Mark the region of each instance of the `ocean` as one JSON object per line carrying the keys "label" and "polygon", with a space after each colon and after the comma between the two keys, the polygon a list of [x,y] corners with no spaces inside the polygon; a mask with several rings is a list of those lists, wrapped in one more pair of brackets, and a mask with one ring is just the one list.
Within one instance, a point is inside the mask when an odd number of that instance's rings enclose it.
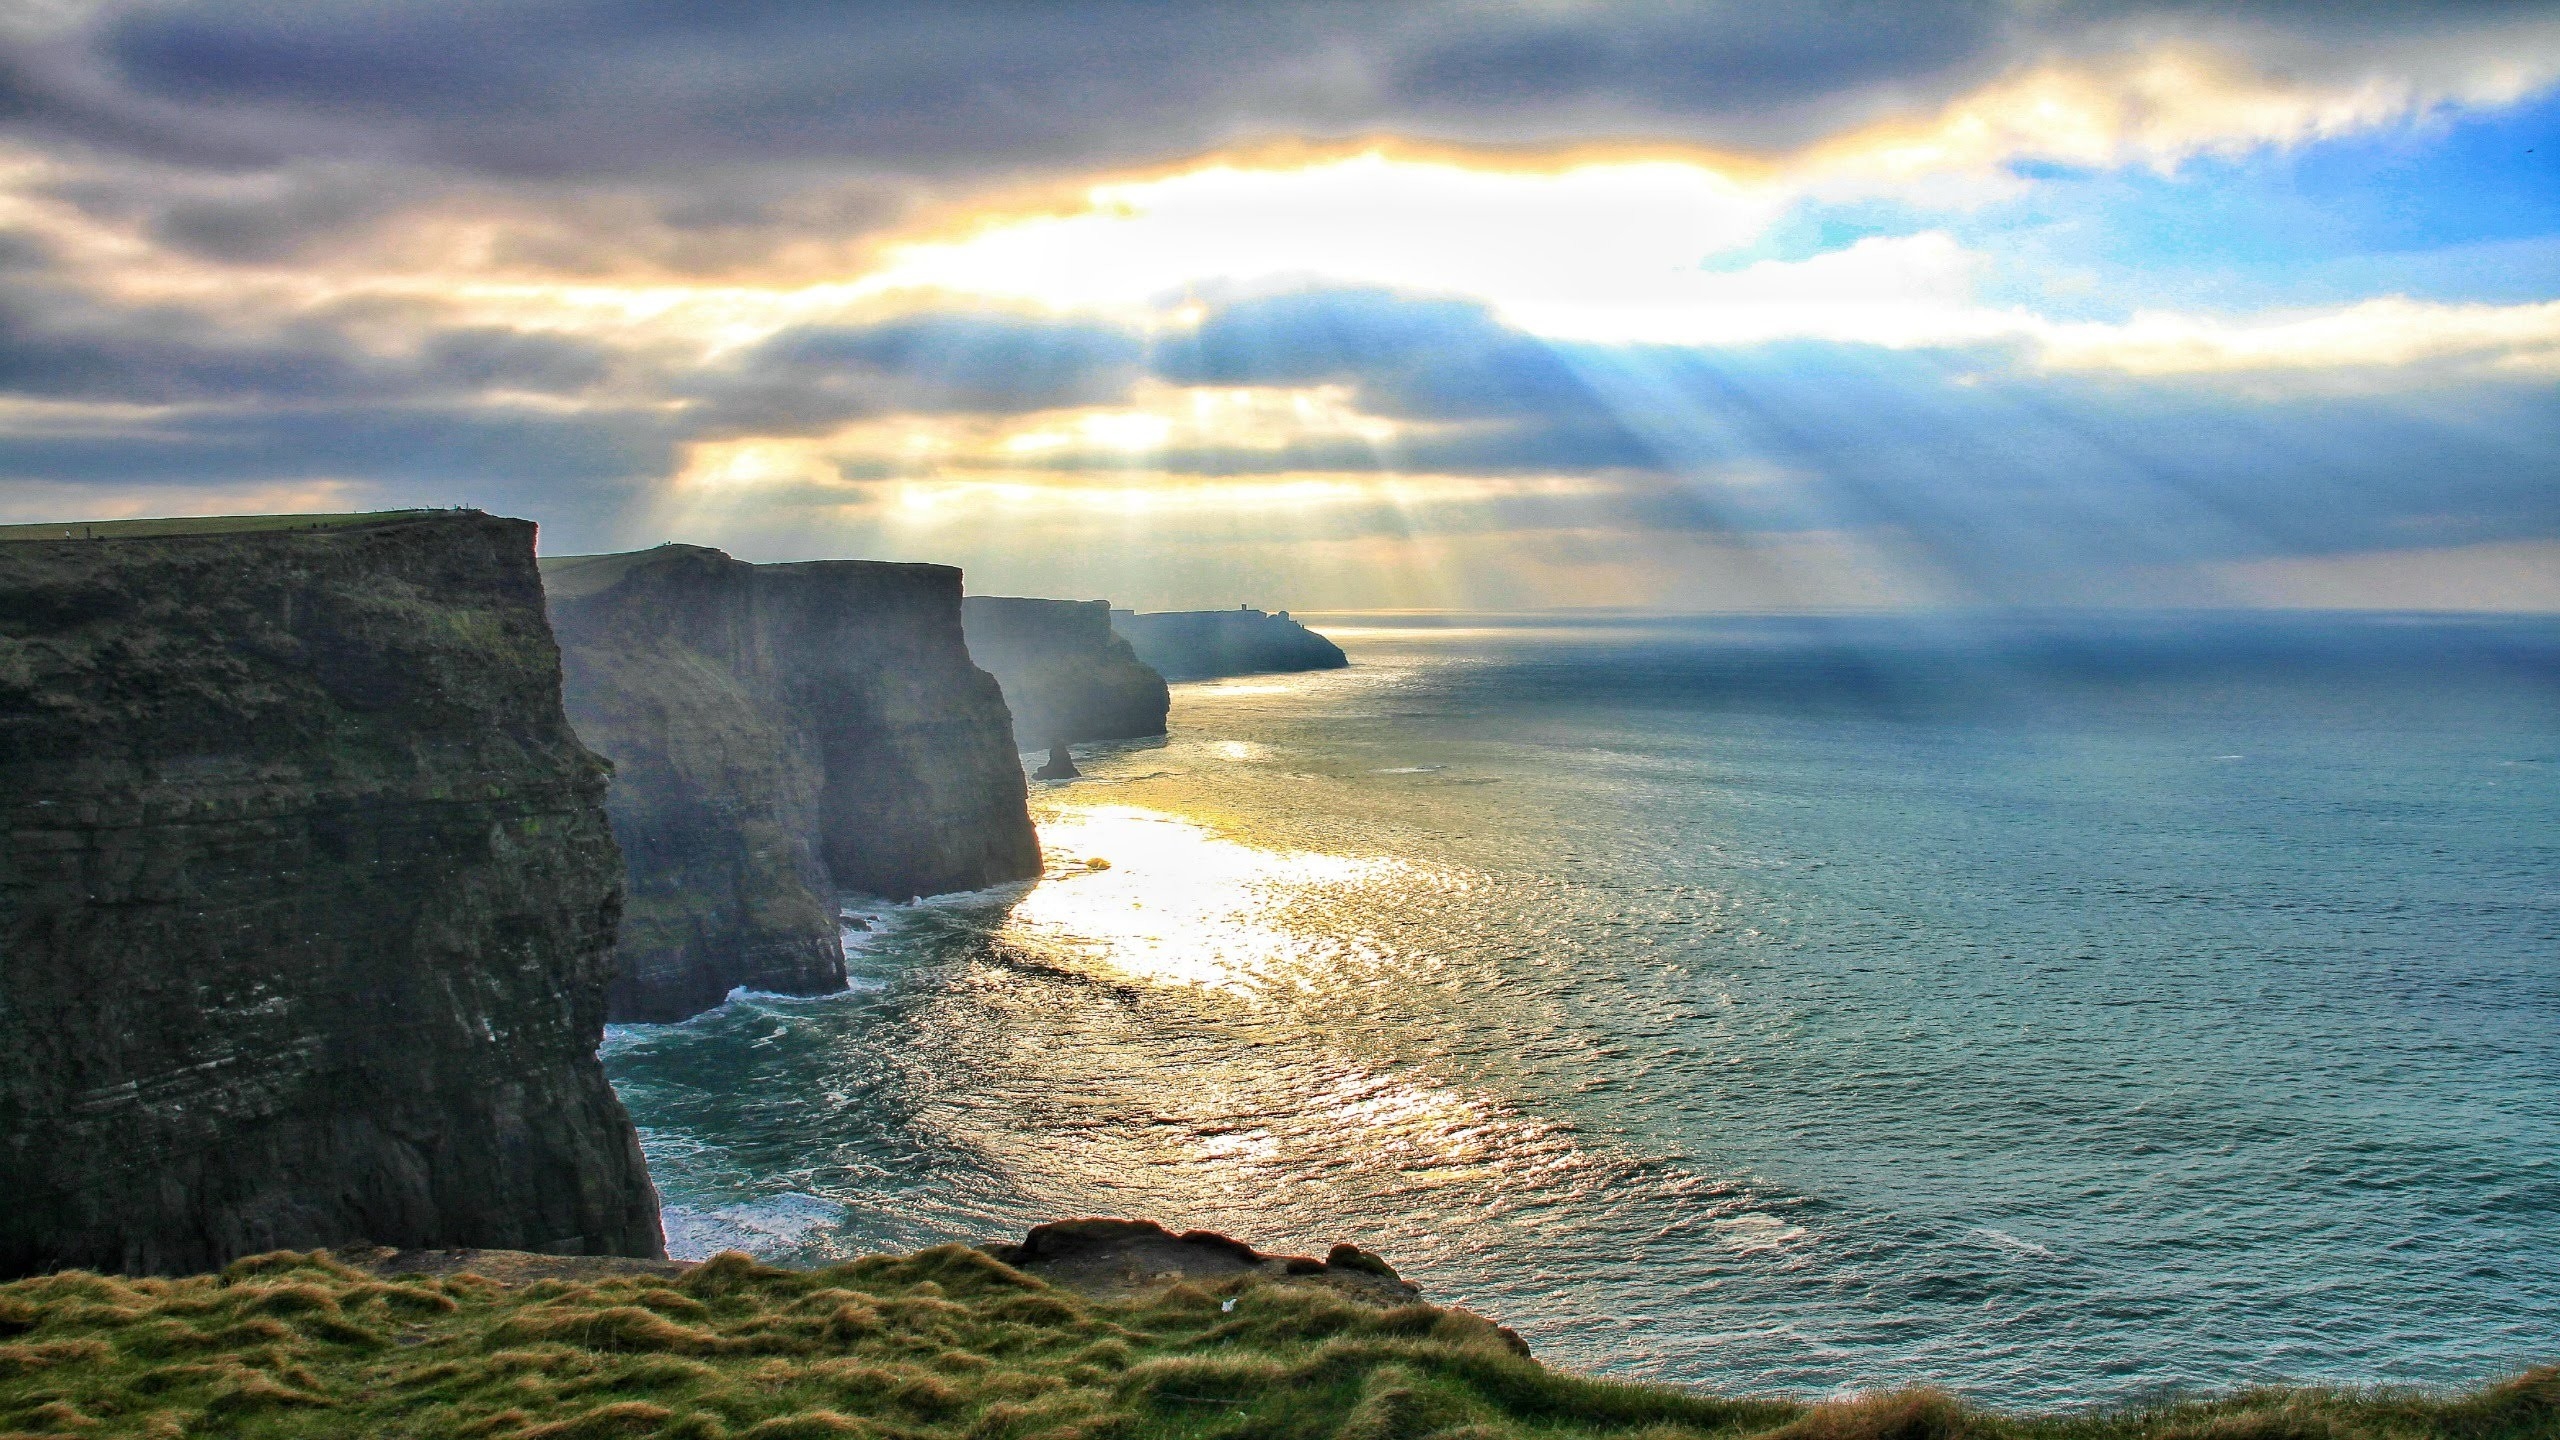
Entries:
{"label": "ocean", "polygon": [[747,996],[682,1025],[614,1027],[604,1057],[641,1130],[678,1255],[742,1248],[794,1264],[1018,1233],[1050,1217],[1131,1214],[1301,1253],[1347,1239],[1385,1255],[1432,1297],[1512,1324],[1550,1364],[1730,1391],[1808,1396],[1927,1383],[1994,1405],[2091,1406],[2270,1382],[2462,1383],[2560,1357],[2560,623],[2547,619],[2181,616],[1738,619],[1587,616],[1321,618],[1353,668],[1177,686],[1167,739],[1078,747],[1085,779],[1032,787],[1050,871],[1040,882],[954,897],[847,898],[851,990],[816,1000]]}

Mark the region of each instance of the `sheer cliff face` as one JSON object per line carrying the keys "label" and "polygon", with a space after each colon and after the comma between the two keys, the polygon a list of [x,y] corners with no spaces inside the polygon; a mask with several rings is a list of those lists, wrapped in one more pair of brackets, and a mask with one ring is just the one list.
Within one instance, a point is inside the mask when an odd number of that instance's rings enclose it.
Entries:
{"label": "sheer cliff face", "polygon": [[630,894],[611,1009],[614,1020],[673,1020],[714,1006],[736,985],[787,993],[828,993],[845,983],[832,894],[838,888],[901,897],[971,888],[1037,874],[1040,860],[996,682],[971,664],[959,630],[959,573],[946,567],[845,562],[759,566],[696,547],[666,546],[648,552],[544,561],[554,622],[563,641],[569,710],[583,737],[617,767],[607,804],[630,865]]}
{"label": "sheer cliff face", "polygon": [[526,523],[462,512],[224,533],[0,540],[0,1207],[0,1273],[79,1265],[128,1272],[201,1270],[243,1253],[355,1241],[645,1255],[661,1253],[657,1207],[632,1128],[596,1061],[621,869],[601,806],[605,773],[567,726]]}
{"label": "sheer cliff face", "polygon": [[1011,715],[1017,750],[1041,749],[1053,743],[1164,735],[1169,702],[1165,679],[1139,660],[1128,644],[1112,632],[1109,602],[971,596],[963,604],[967,642],[973,659],[998,679]]}
{"label": "sheer cliff face", "polygon": [[673,1021],[717,1005],[733,987],[809,995],[842,989],[845,975],[830,887],[815,852],[823,771],[815,747],[790,719],[785,691],[755,599],[754,567],[713,550],[668,545],[652,552],[543,562],[555,629],[561,639],[567,707],[582,738],[616,766],[607,807],[627,865],[628,885],[608,1014],[613,1021]]}
{"label": "sheer cliff face", "polygon": [[946,566],[848,561],[756,566],[798,714],[816,741],[825,770],[820,802],[822,860],[838,887],[895,897],[949,892],[1038,875],[1041,861],[1003,696],[996,680],[971,662],[962,628],[960,571]]}

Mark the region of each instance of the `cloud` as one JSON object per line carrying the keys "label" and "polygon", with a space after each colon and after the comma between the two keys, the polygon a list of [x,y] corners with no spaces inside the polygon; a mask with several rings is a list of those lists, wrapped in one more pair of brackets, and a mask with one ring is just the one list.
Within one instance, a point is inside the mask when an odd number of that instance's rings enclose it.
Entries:
{"label": "cloud", "polygon": [[1355,384],[1363,410],[1377,415],[1448,420],[1598,414],[1600,408],[1588,385],[1554,349],[1537,338],[1503,325],[1483,303],[1465,299],[1405,296],[1379,289],[1334,289],[1297,292],[1238,301],[1211,310],[1192,328],[1160,335],[1152,357],[1155,374],[1171,383],[1194,386],[1310,386],[1333,382]]}
{"label": "cloud", "polygon": [[[1385,131],[1460,143],[1616,140],[1634,134],[1769,153],[1912,113],[2071,61],[2157,46],[2173,36],[2234,56],[2235,73],[2305,97],[2314,130],[2268,118],[2272,102],[2218,71],[2203,82],[2121,77],[2131,99],[2116,125],[2144,146],[2315,133],[2322,116],[2428,104],[2532,82],[2527,59],[2551,17],[2527,5],[2381,7],[1994,4],[841,5],[774,1],[707,8],[612,0],[430,4],[423,0],[297,6],[291,14],[200,2],[102,5],[14,36],[12,104],[21,125],[101,148],[200,157],[420,162],[495,175],[660,174],[705,165],[846,160],[885,174],[1095,169],[1267,136],[1339,137]],[[2339,101],[2371,90],[2376,57],[2413,77],[2405,95]]]}
{"label": "cloud", "polygon": [[439,327],[423,316],[409,316],[391,346],[366,344],[357,331],[384,318],[356,313],[240,314],[175,303],[122,304],[69,283],[33,259],[14,276],[0,277],[0,394],[134,406],[268,402],[288,404],[451,397],[489,391],[577,394],[601,382],[611,367],[606,352],[593,342],[565,335],[490,327]]}
{"label": "cloud", "polygon": [[[894,247],[855,291],[868,296],[971,296],[1149,323],[1170,296],[1279,293],[1253,321],[1266,354],[1239,355],[1227,320],[1214,318],[1193,343],[1201,377],[1313,378],[1325,372],[1307,345],[1369,346],[1365,372],[1375,378],[1412,349],[1405,337],[1342,316],[1340,298],[1305,302],[1289,294],[1358,289],[1436,294],[1544,340],[1731,347],[1807,338],[1905,349],[2012,345],[2040,364],[2143,373],[2393,367],[2465,358],[2488,366],[2547,367],[2556,323],[2551,305],[2450,305],[2386,299],[2267,317],[2207,317],[2145,312],[2120,321],[2064,321],[1978,298],[1993,261],[1941,229],[1865,236],[1817,253],[1720,268],[1708,262],[1760,235],[1783,210],[1783,185],[1742,185],[1690,161],[1601,162],[1553,173],[1504,173],[1372,153],[1298,168],[1254,171],[1221,164],[1157,179],[1094,186],[1077,211],[987,223],[959,240]],[[1535,368],[1535,347],[1511,358],[1515,376]]]}
{"label": "cloud", "polygon": [[2535,539],[2450,547],[2411,548],[2340,555],[2262,559],[2217,567],[2217,578],[2234,596],[2256,604],[2298,608],[2537,612],[2560,612],[2560,539]]}
{"label": "cloud", "polygon": [[[2118,49],[2034,62],[1949,101],[1931,115],[1887,120],[1823,140],[1799,160],[1815,189],[1834,193],[2036,161],[2111,168],[2135,164],[2168,169],[2199,155],[2230,155],[2260,147],[2292,147],[2378,128],[2449,109],[2509,104],[2560,79],[2560,25],[2512,13],[2505,24],[2485,26],[2462,42],[2427,36],[2396,50],[2383,43],[2363,54],[2330,52],[2303,43],[2304,36],[2233,23],[2231,15],[2174,30],[2129,14]],[[2399,64],[2373,65],[2386,52]]]}
{"label": "cloud", "polygon": [[[1287,534],[1338,560],[1484,561],[1508,534],[1575,595],[1604,584],[1613,550],[1863,556],[1929,593],[2030,597],[2151,564],[2249,595],[2255,564],[2540,544],[2560,532],[2560,301],[2510,271],[2502,288],[2365,279],[2291,291],[2226,263],[2205,207],[2170,214],[2143,196],[2219,187],[2239,168],[2277,188],[2348,135],[2423,166],[2430,131],[2560,79],[2560,20],[2544,5],[2105,4],[2066,0],[1770,6],[1431,0],[1403,6],[658,4],[655,0],[322,0],[287,13],[202,0],[100,0],[0,18],[0,480],[11,504],[250,504],[256,496],[506,503],[602,543],[661,538],[668,497],[704,499],[703,515],[832,515],[844,537],[1032,551],[1072,512],[1076,535],[1235,557]],[[2453,244],[2416,186],[2394,254]],[[2097,170],[2078,213],[2036,203]],[[2476,163],[2515,169],[2504,131]]]}
{"label": "cloud", "polygon": [[1136,335],[1114,326],[965,314],[923,315],[871,325],[799,327],[776,333],[728,361],[676,382],[676,390],[696,400],[695,421],[704,433],[800,434],[832,429],[849,420],[885,414],[1006,413],[1105,403],[1123,396],[1138,376],[1143,344]]}
{"label": "cloud", "polygon": [[2301,314],[2233,319],[2144,312],[2121,324],[2050,324],[2033,327],[2043,364],[2058,370],[2108,369],[2145,375],[2393,368],[2467,361],[2522,375],[2560,375],[2560,301],[2516,305],[2432,304],[2391,297]]}

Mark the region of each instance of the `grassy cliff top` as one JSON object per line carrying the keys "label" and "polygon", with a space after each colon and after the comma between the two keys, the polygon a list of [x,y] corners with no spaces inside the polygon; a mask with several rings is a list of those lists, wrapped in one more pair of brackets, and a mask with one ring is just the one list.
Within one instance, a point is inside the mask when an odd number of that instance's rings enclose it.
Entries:
{"label": "grassy cliff top", "polygon": [[1248,1279],[1174,1286],[1110,1303],[1051,1286],[974,1249],[948,1246],[812,1272],[777,1271],[730,1254],[683,1273],[503,1285],[470,1273],[383,1279],[319,1255],[271,1254],[193,1279],[118,1279],[73,1272],[0,1286],[0,1425],[25,1433],[92,1436],[423,1437],[589,1440],[593,1437],[866,1437],[870,1440],[1465,1440],[1716,1440],[1767,1435],[1802,1440],[2386,1440],[2437,1436],[2481,1440],[2560,1435],[2560,1371],[2545,1369],[2476,1393],[2263,1391],[2157,1409],[2046,1417],[1995,1415],[1922,1391],[1816,1405],[1600,1381],[1543,1368],[1483,1318],[1423,1304],[1368,1305],[1326,1288]]}
{"label": "grassy cliff top", "polygon": [[0,527],[0,542],[78,539],[132,539],[353,528],[463,512],[441,510],[413,509],[376,512],[180,517],[6,525]]}
{"label": "grassy cliff top", "polygon": [[537,561],[547,594],[556,599],[578,599],[608,589],[637,567],[683,555],[713,556],[723,560],[734,559],[715,549],[671,542],[638,551],[539,557]]}

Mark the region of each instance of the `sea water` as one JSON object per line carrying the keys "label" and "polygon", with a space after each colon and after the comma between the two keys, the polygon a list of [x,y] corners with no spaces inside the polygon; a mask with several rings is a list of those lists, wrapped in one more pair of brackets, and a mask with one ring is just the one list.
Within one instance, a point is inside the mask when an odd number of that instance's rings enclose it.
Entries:
{"label": "sea water", "polygon": [[850,992],[806,1001],[747,996],[684,1025],[614,1029],[606,1063],[641,1128],[678,1255],[738,1247],[795,1263],[1016,1234],[1049,1217],[1115,1213],[1222,1231],[1279,1252],[1353,1241],[1385,1255],[1430,1295],[1515,1325],[1549,1363],[1730,1391],[1811,1395],[1921,1383],[2008,1405],[2104,1404],[2263,1382],[2469,1382],[2560,1357],[2560,624],[2370,617],[1787,620],[1346,618],[1350,670],[1178,686],[1167,739],[1079,748],[1085,779],[1031,791],[1050,867],[1042,881],[971,895],[849,902]]}

